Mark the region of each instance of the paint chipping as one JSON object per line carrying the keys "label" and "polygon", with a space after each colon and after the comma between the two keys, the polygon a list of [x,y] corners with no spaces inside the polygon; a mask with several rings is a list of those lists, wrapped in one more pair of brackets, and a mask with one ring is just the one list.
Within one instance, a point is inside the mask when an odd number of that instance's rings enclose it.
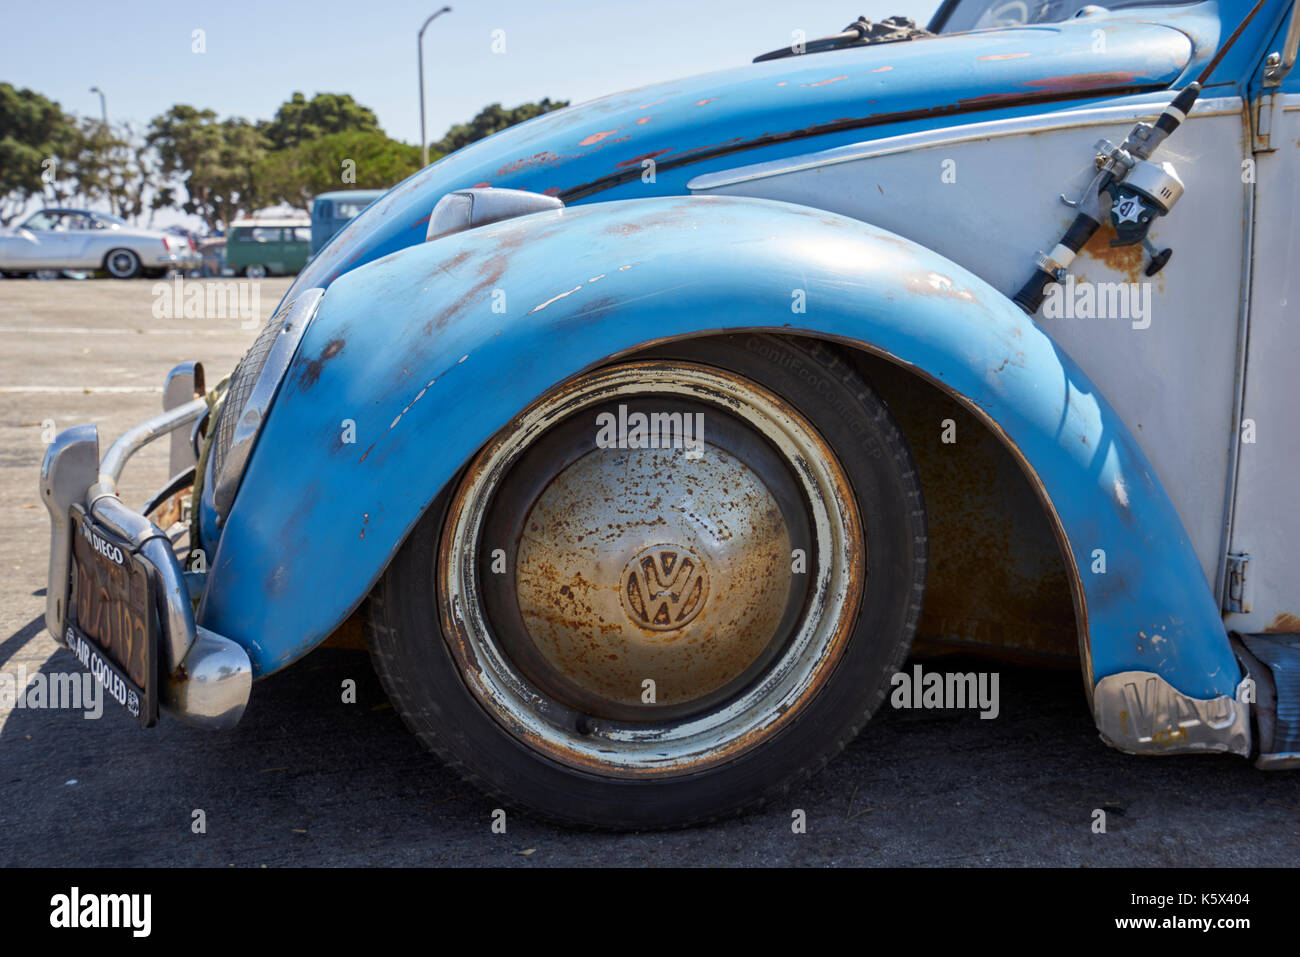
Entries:
{"label": "paint chipping", "polygon": [[1116,475],[1113,484],[1113,490],[1117,503],[1122,507],[1127,508],[1129,505],[1129,500],[1127,490],[1124,482],[1122,476]]}
{"label": "paint chipping", "polygon": [[579,146],[590,146],[618,132],[619,127],[611,130],[594,133],[579,141]]}
{"label": "paint chipping", "polygon": [[812,83],[800,84],[804,87],[819,87],[831,84],[848,78],[847,75],[840,75],[821,81]]}
{"label": "paint chipping", "polygon": [[578,291],[582,288],[581,284],[572,289],[559,294],[529,310],[529,315],[542,310],[549,306],[549,305]]}

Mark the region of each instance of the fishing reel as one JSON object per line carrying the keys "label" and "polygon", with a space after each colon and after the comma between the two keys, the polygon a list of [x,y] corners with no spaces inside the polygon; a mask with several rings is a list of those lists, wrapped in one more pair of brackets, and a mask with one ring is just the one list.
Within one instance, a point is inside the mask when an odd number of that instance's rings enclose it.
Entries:
{"label": "fishing reel", "polygon": [[[1117,234],[1109,245],[1119,247],[1141,243],[1151,258],[1144,273],[1153,277],[1170,261],[1172,249],[1157,250],[1147,237],[1153,223],[1172,209],[1185,189],[1172,164],[1151,162],[1150,155],[1182,123],[1200,93],[1200,82],[1193,82],[1180,92],[1152,125],[1139,121],[1119,147],[1103,139],[1097,143],[1094,163],[1097,172],[1075,202],[1062,195],[1061,200],[1076,210],[1076,218],[1050,253],[1038,253],[1034,274],[1012,298],[1026,314],[1033,315],[1042,304],[1049,286],[1063,281],[1074,258],[1107,218]],[[1108,198],[1109,212],[1102,211],[1102,196]]]}
{"label": "fishing reel", "polygon": [[1157,218],[1168,214],[1184,193],[1184,186],[1172,164],[1136,157],[1126,147],[1116,147],[1104,140],[1097,144],[1098,177],[1089,186],[1110,197],[1109,220],[1117,236],[1108,243],[1112,247],[1123,247],[1141,243],[1151,257],[1145,272],[1146,276],[1154,276],[1166,265],[1172,255],[1172,249],[1157,250],[1148,239],[1148,233]]}

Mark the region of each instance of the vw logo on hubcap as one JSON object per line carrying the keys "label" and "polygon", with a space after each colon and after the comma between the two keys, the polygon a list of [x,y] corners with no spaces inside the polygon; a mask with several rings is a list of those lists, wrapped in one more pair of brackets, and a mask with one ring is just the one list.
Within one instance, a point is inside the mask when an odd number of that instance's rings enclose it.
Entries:
{"label": "vw logo on hubcap", "polygon": [[656,545],[642,550],[627,565],[622,573],[620,592],[623,606],[630,619],[638,626],[657,631],[668,631],[681,628],[694,619],[703,608],[708,592],[709,582],[707,570],[702,560],[692,550],[676,545]]}

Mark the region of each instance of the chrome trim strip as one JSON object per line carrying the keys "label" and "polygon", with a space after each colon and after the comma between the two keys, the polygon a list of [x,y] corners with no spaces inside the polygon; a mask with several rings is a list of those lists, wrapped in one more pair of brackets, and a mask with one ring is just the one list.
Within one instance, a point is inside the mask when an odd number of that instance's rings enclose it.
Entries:
{"label": "chrome trim strip", "polygon": [[1137,754],[1172,754],[1206,752],[1228,752],[1248,758],[1252,747],[1249,700],[1253,695],[1254,682],[1248,675],[1238,684],[1234,698],[1224,695],[1211,699],[1196,699],[1181,693],[1159,675],[1150,672],[1130,671],[1107,676],[1098,682],[1094,691],[1094,719],[1103,741],[1121,751]]}
{"label": "chrome trim strip", "polygon": [[1253,284],[1253,245],[1255,230],[1256,183],[1253,176],[1250,183],[1243,183],[1243,233],[1241,251],[1241,272],[1240,299],[1235,342],[1233,396],[1228,441],[1228,460],[1226,470],[1219,545],[1214,582],[1215,596],[1221,610],[1227,607],[1228,573],[1228,556],[1232,549],[1241,444],[1241,422],[1244,410]]}
{"label": "chrome trim strip", "polygon": [[213,490],[213,504],[221,521],[227,516],[237,493],[247,464],[275,396],[304,335],[318,308],[325,290],[318,287],[304,291],[290,304],[257,379],[242,409],[238,411],[239,418],[230,446],[224,454],[222,472],[216,478]]}
{"label": "chrome trim strip", "polygon": [[[696,176],[687,183],[687,189],[698,192],[786,174],[909,151],[949,146],[966,142],[1103,125],[1155,120],[1166,105],[1162,102],[1145,103],[1072,110],[982,122],[894,136]],[[1242,110],[1242,101],[1238,96],[1200,99],[1191,111],[1193,116],[1238,115]]]}

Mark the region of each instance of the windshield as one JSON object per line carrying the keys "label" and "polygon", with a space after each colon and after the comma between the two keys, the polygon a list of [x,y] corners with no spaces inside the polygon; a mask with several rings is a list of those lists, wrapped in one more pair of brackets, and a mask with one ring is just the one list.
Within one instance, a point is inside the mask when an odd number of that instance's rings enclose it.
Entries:
{"label": "windshield", "polygon": [[[1092,5],[1084,0],[946,0],[936,13],[930,27],[935,32],[947,34],[979,29],[1059,22],[1069,19],[1084,7]],[[1127,0],[1122,3],[1100,3],[1094,5],[1115,9],[1139,6],[1177,5],[1177,0]]]}

